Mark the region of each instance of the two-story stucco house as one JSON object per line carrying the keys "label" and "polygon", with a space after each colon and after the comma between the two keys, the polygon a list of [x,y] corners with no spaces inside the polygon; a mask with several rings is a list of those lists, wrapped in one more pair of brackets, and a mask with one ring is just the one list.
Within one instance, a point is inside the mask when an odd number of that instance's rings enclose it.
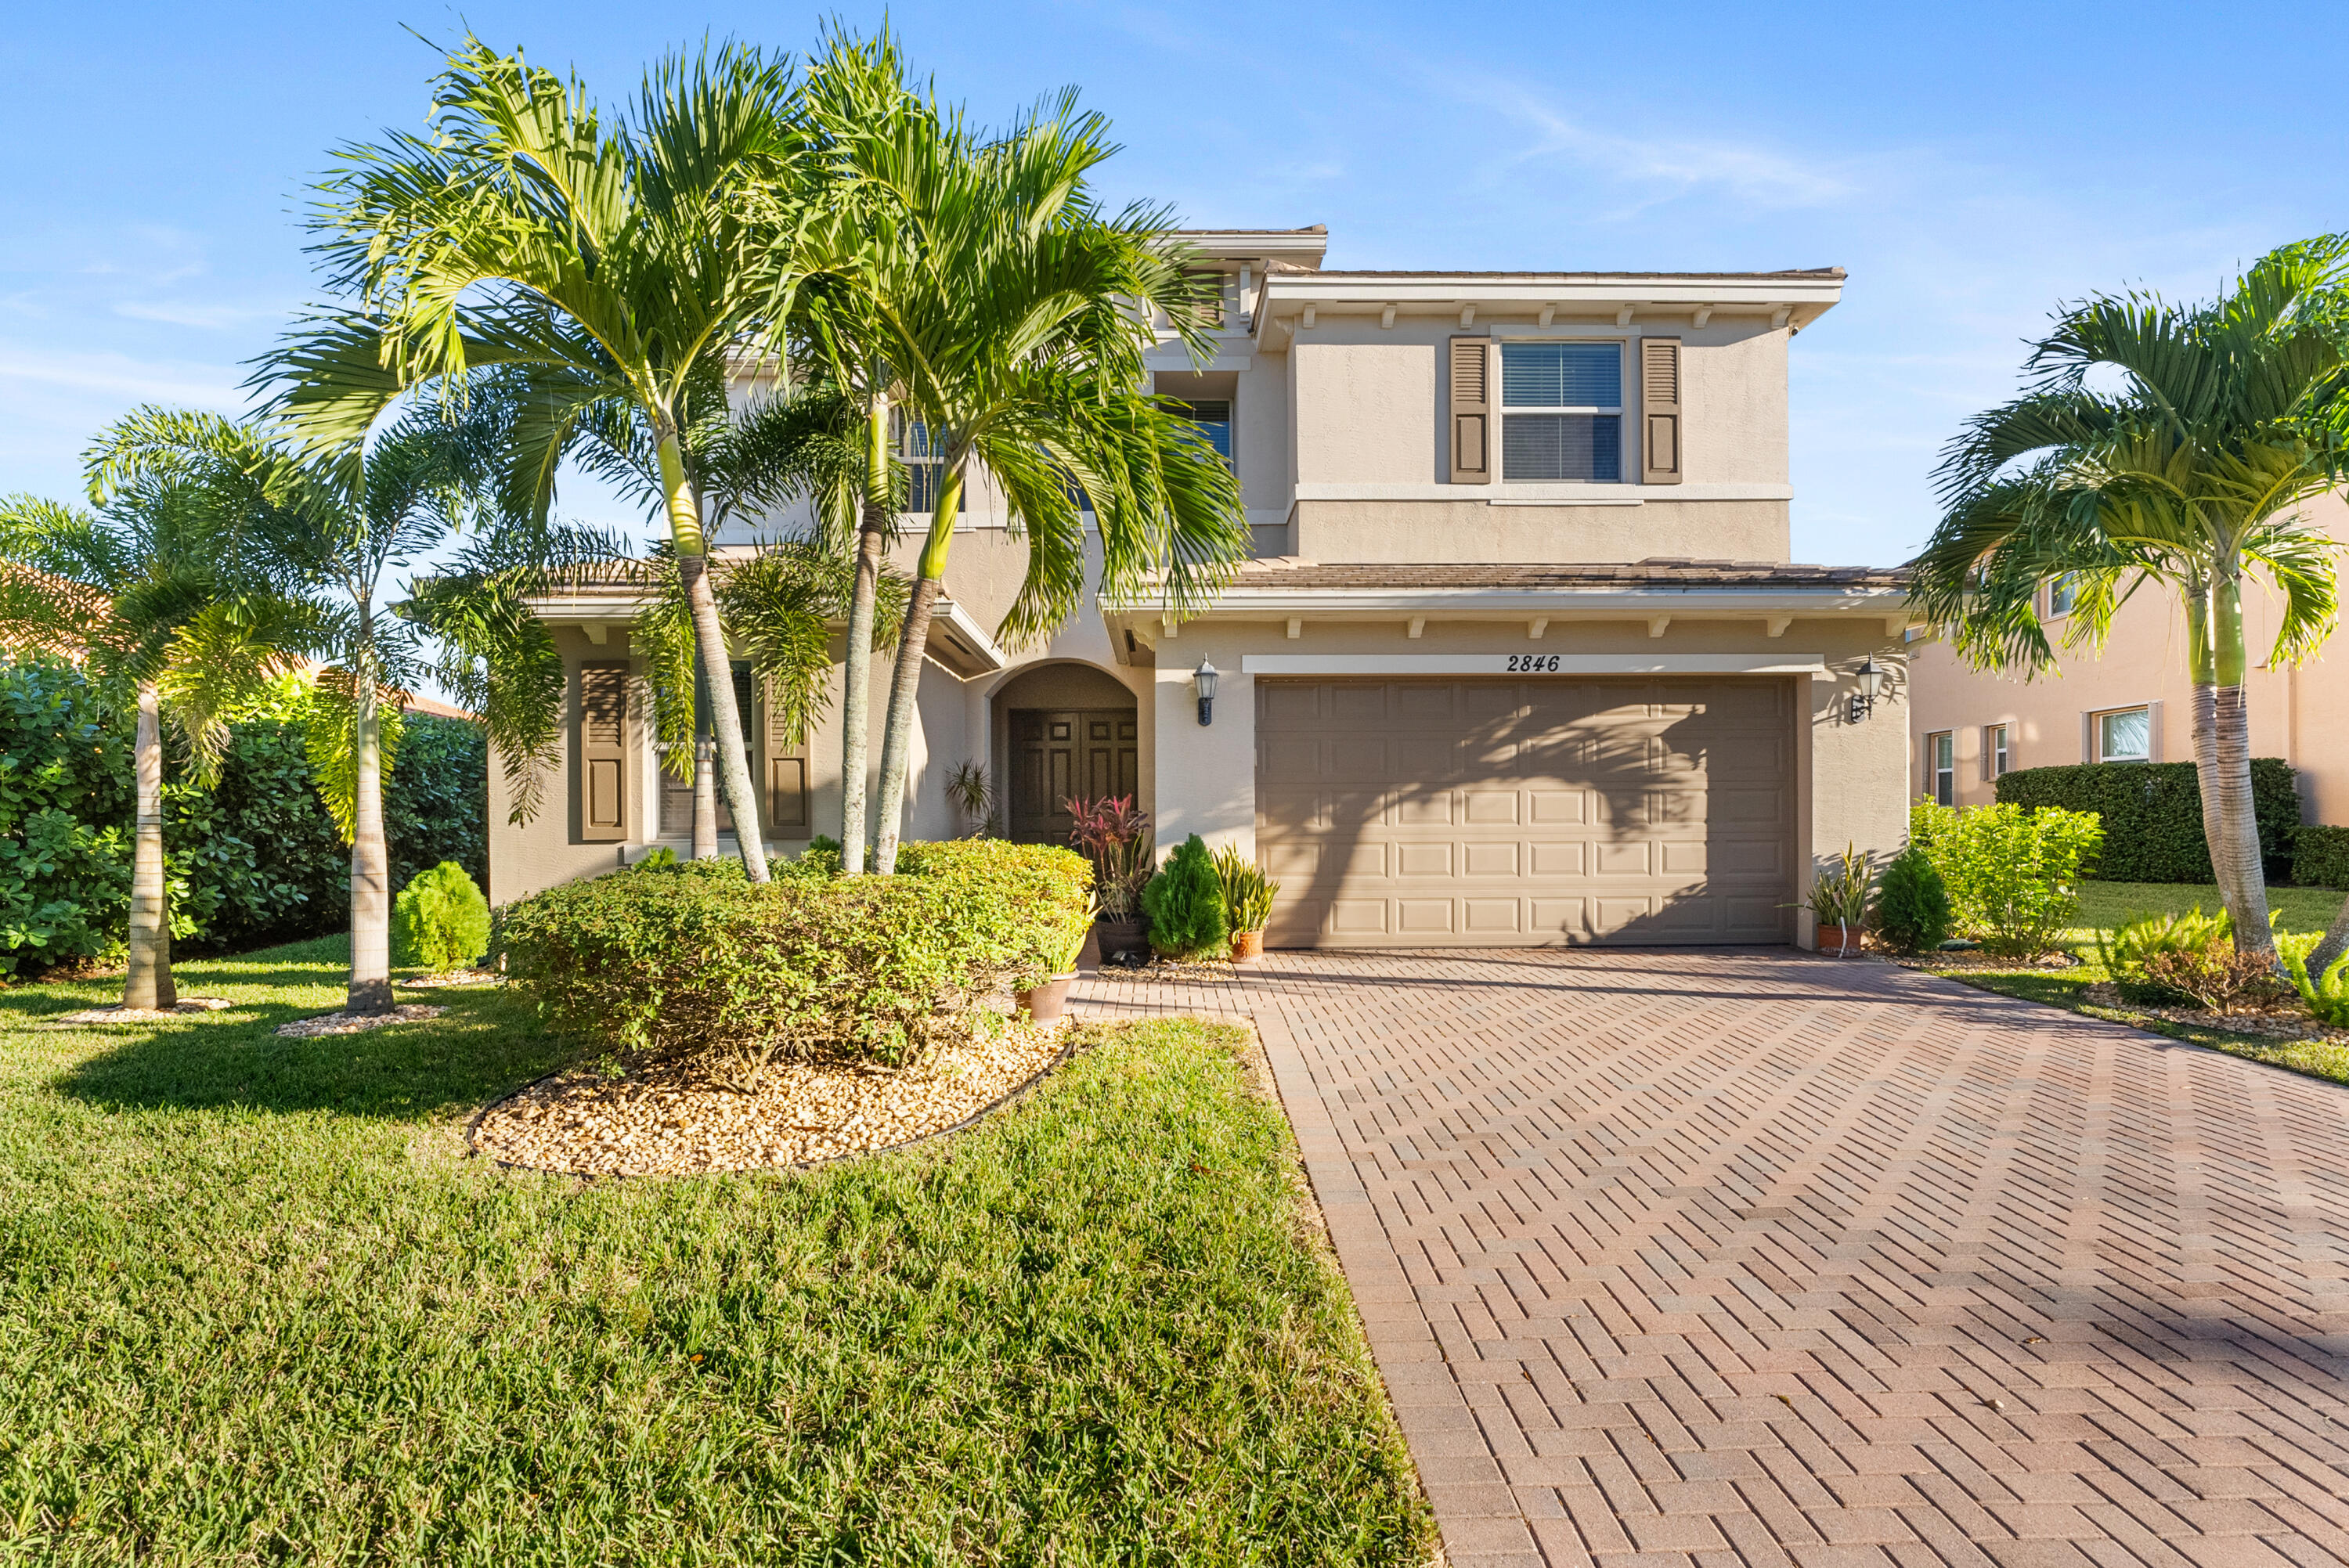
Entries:
{"label": "two-story stucco house", "polygon": [[[1009,654],[989,635],[1022,575],[1025,554],[981,484],[957,542],[921,694],[908,836],[962,831],[944,787],[949,769],[976,761],[999,789],[1001,830],[1023,840],[1064,839],[1067,798],[1138,793],[1165,847],[1191,832],[1253,852],[1282,885],[1269,940],[1277,945],[1790,942],[1809,930],[1795,910],[1816,860],[1854,843],[1889,851],[1902,836],[1909,751],[1900,682],[1861,702],[1863,665],[1897,663],[1908,618],[1892,573],[1789,563],[1787,357],[1793,338],[1837,303],[1844,273],[1380,273],[1326,270],[1321,229],[1185,233],[1225,279],[1216,356],[1201,369],[1171,339],[1155,356],[1155,390],[1186,402],[1236,465],[1257,553],[1210,611],[1179,624],[1151,603],[1086,612],[1044,646]],[[629,601],[585,593],[542,606],[573,666],[574,711],[557,803],[518,830],[493,799],[492,893],[500,902],[688,841],[690,793],[659,774],[628,645]],[[839,829],[837,711],[804,738],[755,736],[775,852]],[[1213,705],[1199,702],[1198,673],[1213,668]]]}

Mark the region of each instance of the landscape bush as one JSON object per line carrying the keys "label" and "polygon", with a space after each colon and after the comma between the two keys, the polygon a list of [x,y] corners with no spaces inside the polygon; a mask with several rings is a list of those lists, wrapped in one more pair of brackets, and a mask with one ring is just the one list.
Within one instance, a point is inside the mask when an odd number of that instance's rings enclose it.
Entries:
{"label": "landscape bush", "polygon": [[2054,808],[2027,810],[2010,802],[1961,810],[1920,800],[1911,809],[1909,842],[1930,860],[1944,882],[1958,930],[1995,954],[2029,955],[2045,952],[2077,915],[2081,867],[2095,857],[2106,833],[2096,814]]}
{"label": "landscape bush", "polygon": [[2349,1027],[2349,955],[2335,961],[2322,976],[2311,976],[2308,965],[2309,956],[2321,939],[2322,933],[2313,932],[2295,934],[2278,934],[2278,950],[2293,986],[2312,1014],[2333,1027]]}
{"label": "landscape bush", "polygon": [[2181,955],[2197,961],[2224,941],[2231,948],[2231,916],[2225,911],[2207,916],[2198,904],[2186,913],[2147,914],[2133,919],[2107,935],[2100,931],[2095,941],[2099,963],[2110,975],[2123,1000],[2142,1005],[2175,1005],[2188,1000],[2187,994],[2170,981],[2180,966],[2168,961]]}
{"label": "landscape bush", "polygon": [[501,911],[500,941],[508,973],[529,990],[554,1027],[613,1049],[692,1052],[747,1086],[775,1058],[834,1054],[897,1065],[911,1059],[943,1031],[969,1026],[965,1015],[988,993],[1038,984],[1056,969],[1055,934],[1091,905],[1091,869],[1083,858],[1061,848],[979,840],[903,845],[896,875],[852,878],[804,872],[753,885],[732,859],[631,868],[543,892]]}
{"label": "landscape bush", "polygon": [[[0,975],[38,969],[116,950],[127,931],[134,789],[128,717],[105,710],[76,668],[62,661],[37,658],[0,665]],[[348,921],[349,854],[315,787],[303,739],[307,692],[287,692],[262,716],[234,724],[212,787],[194,783],[176,729],[167,725],[163,833],[175,943],[187,951],[237,949],[335,930]],[[395,887],[440,861],[456,861],[480,884],[487,876],[487,753],[481,727],[467,720],[411,715],[385,794],[387,837]]]}
{"label": "landscape bush", "polygon": [[1223,952],[1228,936],[1223,884],[1203,840],[1195,832],[1181,844],[1143,890],[1142,903],[1149,922],[1149,944],[1164,956],[1185,958]]}
{"label": "landscape bush", "polygon": [[487,953],[492,924],[486,898],[464,868],[453,861],[444,861],[413,877],[396,898],[390,934],[391,961],[395,966],[419,968],[439,975],[474,964]]}
{"label": "landscape bush", "polygon": [[2307,825],[2300,827],[2294,836],[2294,853],[2292,876],[2295,885],[2349,891],[2349,828],[2326,825]]}
{"label": "landscape bush", "polygon": [[[2215,881],[2204,829],[2196,763],[2089,763],[2018,769],[1998,779],[1996,800],[2027,810],[2051,807],[2098,815],[2106,830],[2102,851],[2086,870],[2101,881],[2209,884]],[[2254,808],[2267,877],[2275,882],[2295,874],[2293,860],[2302,809],[2292,767],[2281,759],[2268,758],[2251,761]]]}
{"label": "landscape bush", "polygon": [[1891,860],[1879,879],[1875,914],[1878,932],[1897,952],[1914,953],[1937,949],[1951,936],[1954,922],[1946,885],[1930,858],[1913,844]]}

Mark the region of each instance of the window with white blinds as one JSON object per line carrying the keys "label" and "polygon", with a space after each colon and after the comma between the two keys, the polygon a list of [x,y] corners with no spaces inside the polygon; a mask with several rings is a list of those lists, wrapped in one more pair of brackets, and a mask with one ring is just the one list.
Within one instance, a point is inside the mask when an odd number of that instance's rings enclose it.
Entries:
{"label": "window with white blinds", "polygon": [[1511,482],[1620,482],[1622,467],[1623,357],[1619,343],[1530,342],[1502,345],[1503,479]]}
{"label": "window with white blinds", "polygon": [[1231,402],[1226,399],[1206,400],[1196,399],[1177,404],[1178,411],[1195,424],[1228,467],[1233,463]]}

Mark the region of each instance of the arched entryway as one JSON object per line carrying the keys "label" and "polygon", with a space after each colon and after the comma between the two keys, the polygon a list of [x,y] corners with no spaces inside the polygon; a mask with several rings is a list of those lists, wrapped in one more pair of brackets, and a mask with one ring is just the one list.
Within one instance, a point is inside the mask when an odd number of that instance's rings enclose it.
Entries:
{"label": "arched entryway", "polygon": [[1003,830],[1013,841],[1066,843],[1071,823],[1065,801],[1138,793],[1139,730],[1135,694],[1112,676],[1092,665],[1056,663],[1036,666],[1013,677],[993,696],[1001,758]]}

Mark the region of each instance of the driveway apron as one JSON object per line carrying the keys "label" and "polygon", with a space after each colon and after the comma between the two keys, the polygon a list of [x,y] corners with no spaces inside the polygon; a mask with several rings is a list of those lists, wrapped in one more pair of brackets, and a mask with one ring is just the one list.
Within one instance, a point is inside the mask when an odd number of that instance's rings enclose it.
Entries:
{"label": "driveway apron", "polygon": [[[2349,1089],[1895,968],[1771,951],[1277,952],[1247,980],[1173,1010],[1252,1014],[1453,1563],[2013,1567],[2135,1563],[2217,1568],[2349,1563]],[[1079,1011],[1154,1010],[1140,986],[1089,981]]]}

